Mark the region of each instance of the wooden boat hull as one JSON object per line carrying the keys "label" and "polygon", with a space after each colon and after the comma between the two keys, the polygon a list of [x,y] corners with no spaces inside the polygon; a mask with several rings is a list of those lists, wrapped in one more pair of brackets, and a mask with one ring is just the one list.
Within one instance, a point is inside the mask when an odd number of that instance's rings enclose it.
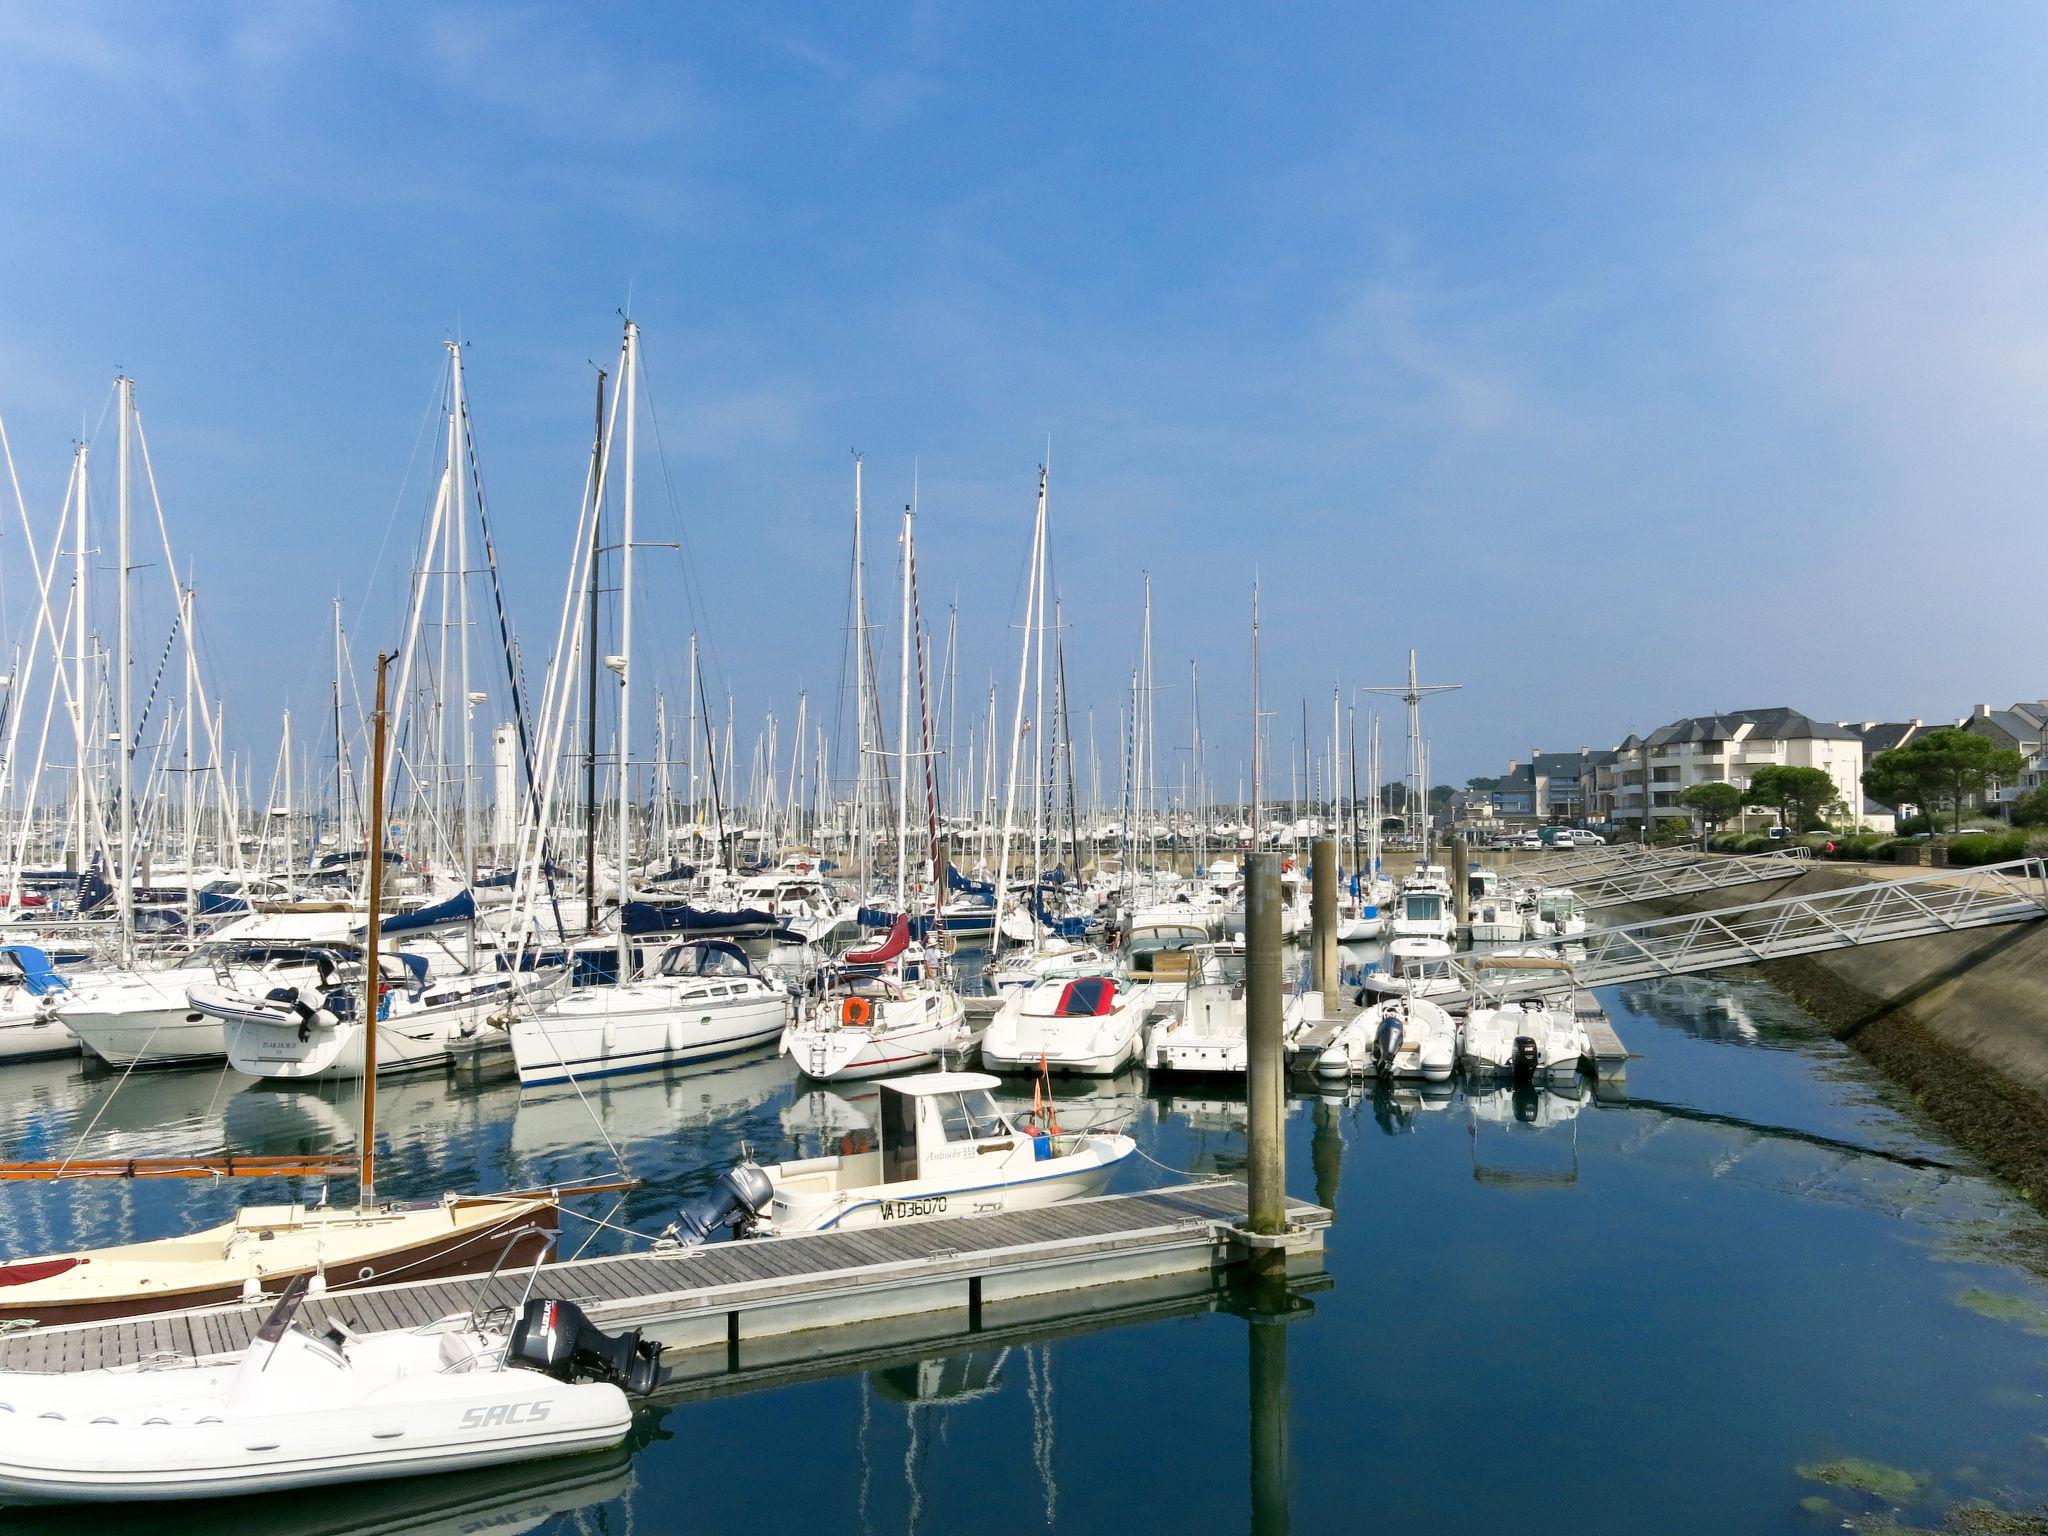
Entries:
{"label": "wooden boat hull", "polygon": [[280,1293],[298,1275],[324,1274],[330,1291],[372,1282],[442,1279],[487,1272],[502,1259],[508,1268],[534,1264],[545,1252],[559,1223],[559,1209],[552,1197],[451,1198],[414,1207],[392,1206],[366,1213],[321,1209],[275,1225],[250,1225],[248,1217],[187,1237],[0,1264],[0,1319],[51,1326],[222,1304],[245,1299],[252,1279],[264,1294]]}

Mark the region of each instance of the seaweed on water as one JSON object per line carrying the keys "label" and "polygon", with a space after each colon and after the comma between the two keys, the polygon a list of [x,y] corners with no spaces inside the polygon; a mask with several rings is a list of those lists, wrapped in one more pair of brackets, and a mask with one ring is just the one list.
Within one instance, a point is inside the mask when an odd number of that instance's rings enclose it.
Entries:
{"label": "seaweed on water", "polygon": [[1859,1492],[1895,1505],[1909,1503],[1919,1498],[1932,1480],[1925,1474],[1918,1474],[1859,1457],[1841,1457],[1829,1461],[1805,1463],[1795,1469],[1801,1478]]}
{"label": "seaweed on water", "polygon": [[2048,1306],[2027,1297],[1991,1291],[1981,1287],[1971,1287],[1957,1294],[1953,1299],[1956,1304],[1990,1319],[2017,1324],[2030,1334],[2048,1337]]}

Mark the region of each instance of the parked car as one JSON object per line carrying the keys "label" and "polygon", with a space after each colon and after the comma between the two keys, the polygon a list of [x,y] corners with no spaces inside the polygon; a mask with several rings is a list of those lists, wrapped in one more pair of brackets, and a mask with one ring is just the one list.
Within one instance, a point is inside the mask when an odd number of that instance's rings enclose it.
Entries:
{"label": "parked car", "polygon": [[1549,846],[1554,850],[1572,850],[1578,846],[1576,835],[1572,831],[1561,830],[1554,833]]}
{"label": "parked car", "polygon": [[1539,851],[1546,846],[1540,836],[1534,833],[1529,833],[1518,839],[1514,845],[1517,849],[1528,851]]}
{"label": "parked car", "polygon": [[1574,840],[1577,845],[1591,847],[1607,845],[1607,839],[1599,834],[1589,831],[1581,830],[1573,833]]}

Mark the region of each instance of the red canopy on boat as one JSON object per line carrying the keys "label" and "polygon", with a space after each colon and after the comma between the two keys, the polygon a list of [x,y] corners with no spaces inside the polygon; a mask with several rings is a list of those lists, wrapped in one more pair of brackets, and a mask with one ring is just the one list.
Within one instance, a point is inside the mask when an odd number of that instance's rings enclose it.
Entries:
{"label": "red canopy on boat", "polygon": [[883,962],[896,958],[910,946],[910,927],[907,915],[898,914],[888,934],[881,944],[871,949],[846,952],[841,958],[848,964],[863,965]]}

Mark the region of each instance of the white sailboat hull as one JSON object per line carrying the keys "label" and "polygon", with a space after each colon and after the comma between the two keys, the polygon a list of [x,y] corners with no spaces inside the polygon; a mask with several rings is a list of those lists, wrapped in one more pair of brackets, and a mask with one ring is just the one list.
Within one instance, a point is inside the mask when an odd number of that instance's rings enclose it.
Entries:
{"label": "white sailboat hull", "polygon": [[782,1050],[804,1075],[819,1080],[859,1079],[904,1072],[934,1063],[944,1055],[962,1053],[972,1041],[959,999],[951,994],[929,994],[921,998],[881,1000],[873,1004],[877,1012],[868,1026],[847,1025],[827,1016],[791,1023],[782,1036]]}
{"label": "white sailboat hull", "polygon": [[511,1030],[514,1058],[523,1087],[632,1073],[701,1062],[743,1052],[778,1039],[787,1021],[787,1002],[781,994],[768,994],[706,1006],[662,999],[638,1007],[623,987],[583,989],[540,1016],[515,1020]]}

